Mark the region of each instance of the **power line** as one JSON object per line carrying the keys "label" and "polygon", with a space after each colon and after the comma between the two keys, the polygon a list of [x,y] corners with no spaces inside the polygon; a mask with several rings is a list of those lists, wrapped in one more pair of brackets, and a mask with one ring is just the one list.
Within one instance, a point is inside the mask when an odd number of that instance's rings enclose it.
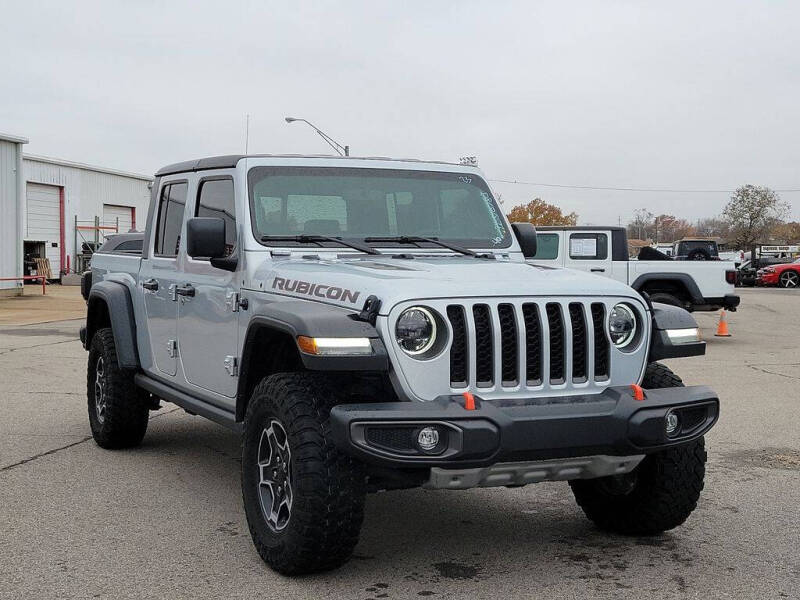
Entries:
{"label": "power line", "polygon": [[[490,179],[491,182],[498,183],[535,186],[555,188],[576,189],[606,191],[639,192],[668,193],[735,193],[737,190],[705,189],[684,189],[650,188],[615,187],[576,185],[530,182],[517,180],[497,179]],[[772,191],[783,193],[791,193],[800,192],[800,189],[776,189]]]}

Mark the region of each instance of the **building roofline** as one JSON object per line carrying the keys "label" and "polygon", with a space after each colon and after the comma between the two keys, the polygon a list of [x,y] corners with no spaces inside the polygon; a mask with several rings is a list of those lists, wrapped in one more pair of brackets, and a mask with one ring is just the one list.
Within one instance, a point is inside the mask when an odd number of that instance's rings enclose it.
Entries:
{"label": "building roofline", "polygon": [[475,167],[475,165],[465,165],[443,161],[438,161],[407,158],[395,158],[375,156],[362,157],[354,156],[345,157],[336,155],[316,154],[240,154],[206,157],[172,164],[163,167],[156,172],[156,177],[175,173],[223,168],[234,168],[241,159],[248,158],[297,158],[326,159],[346,161],[359,160],[367,160],[401,162],[407,162],[423,164],[433,164],[463,167]]}
{"label": "building roofline", "polygon": [[153,177],[141,174],[129,172],[108,168],[91,165],[62,159],[24,153],[22,158],[26,160],[51,164],[114,175],[146,181],[153,181]]}
{"label": "building roofline", "polygon": [[4,133],[0,132],[0,140],[15,143],[26,144],[30,143],[28,139],[23,137]]}

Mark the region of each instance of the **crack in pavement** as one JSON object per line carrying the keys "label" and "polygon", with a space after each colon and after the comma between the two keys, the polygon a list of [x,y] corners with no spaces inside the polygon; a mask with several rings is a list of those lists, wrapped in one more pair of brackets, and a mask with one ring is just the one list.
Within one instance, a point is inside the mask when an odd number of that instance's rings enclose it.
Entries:
{"label": "crack in pavement", "polygon": [[[21,460],[17,462],[0,468],[0,473],[4,472],[23,465],[43,457],[48,456],[84,443],[93,439],[92,436],[87,436],[77,441],[32,456]],[[171,410],[151,416],[148,421],[151,421],[159,417],[181,410],[179,406]]]}
{"label": "crack in pavement", "polygon": [[[800,377],[776,372],[756,366],[756,365],[749,364],[745,366],[762,373],[791,379],[800,380]],[[781,365],[775,365],[778,366],[783,366]],[[792,365],[786,365],[789,366],[794,366]]]}
{"label": "crack in pavement", "polygon": [[76,342],[80,343],[80,339],[72,339],[68,340],[64,340],[55,342],[33,345],[29,346],[17,347],[0,351],[0,356],[6,355],[14,352],[24,350],[43,347],[66,343],[71,343]]}

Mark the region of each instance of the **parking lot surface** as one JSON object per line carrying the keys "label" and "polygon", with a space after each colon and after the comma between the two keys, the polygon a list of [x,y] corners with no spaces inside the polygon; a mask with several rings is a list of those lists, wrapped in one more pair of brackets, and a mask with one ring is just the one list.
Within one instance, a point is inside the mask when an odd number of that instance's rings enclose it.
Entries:
{"label": "parking lot surface", "polygon": [[296,579],[281,578],[262,564],[251,543],[241,502],[239,482],[239,441],[236,435],[167,403],[152,419],[142,447],[128,451],[103,451],[91,441],[86,414],[85,353],[76,338],[80,320],[0,327],[0,598],[422,598],[800,598],[800,292],[770,289],[744,289],[741,309],[728,317],[732,338],[714,338],[717,314],[696,314],[709,345],[706,357],[668,361],[687,384],[711,384],[722,398],[721,420],[707,438],[709,458],[706,487],[697,509],[684,526],[661,536],[637,539],[601,533],[581,514],[566,483],[547,483],[515,489],[491,489],[462,492],[413,490],[370,496],[361,541],[351,562],[335,572]]}

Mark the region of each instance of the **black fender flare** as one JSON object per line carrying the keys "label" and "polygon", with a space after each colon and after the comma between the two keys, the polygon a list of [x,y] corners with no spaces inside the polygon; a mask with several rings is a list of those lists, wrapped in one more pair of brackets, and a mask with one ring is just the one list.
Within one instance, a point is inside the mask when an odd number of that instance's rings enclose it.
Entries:
{"label": "black fender flare", "polygon": [[266,329],[288,335],[296,342],[298,336],[320,337],[365,337],[370,339],[373,354],[365,356],[317,356],[305,353],[297,349],[305,370],[337,372],[360,371],[385,372],[389,369],[388,355],[378,332],[372,324],[358,319],[358,313],[348,309],[321,303],[302,300],[272,302],[261,309],[249,321],[242,348],[240,375],[237,390],[236,421],[244,418],[243,409],[248,399],[244,396],[250,384],[248,376],[248,365],[257,358],[253,356],[254,340],[259,331]]}
{"label": "black fender flare", "polygon": [[636,278],[631,284],[632,288],[639,292],[649,283],[661,281],[666,281],[683,284],[689,293],[692,304],[703,304],[704,300],[703,296],[697,284],[691,276],[685,273],[645,273]]}
{"label": "black fender flare", "polygon": [[698,324],[692,314],[682,308],[657,302],[652,304],[652,334],[648,358],[648,362],[653,362],[661,359],[698,356],[704,355],[706,347],[704,341],[674,344],[667,333],[667,330],[675,330],[697,328]]}
{"label": "black fender flare", "polygon": [[98,304],[103,303],[107,309],[115,344],[119,367],[125,369],[138,369],[140,365],[136,337],[136,329],[135,316],[130,291],[123,283],[106,280],[92,284],[88,297],[87,319],[85,341],[85,349],[89,349],[93,335],[100,327],[98,316]]}

